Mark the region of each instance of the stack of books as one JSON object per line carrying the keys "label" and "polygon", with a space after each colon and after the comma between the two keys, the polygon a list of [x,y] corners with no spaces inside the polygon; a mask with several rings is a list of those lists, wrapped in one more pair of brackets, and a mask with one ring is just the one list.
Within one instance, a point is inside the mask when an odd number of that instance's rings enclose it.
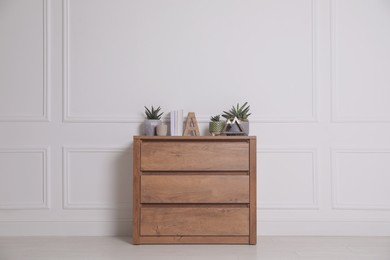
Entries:
{"label": "stack of books", "polygon": [[183,134],[183,110],[175,110],[170,112],[170,130],[171,136],[182,136]]}

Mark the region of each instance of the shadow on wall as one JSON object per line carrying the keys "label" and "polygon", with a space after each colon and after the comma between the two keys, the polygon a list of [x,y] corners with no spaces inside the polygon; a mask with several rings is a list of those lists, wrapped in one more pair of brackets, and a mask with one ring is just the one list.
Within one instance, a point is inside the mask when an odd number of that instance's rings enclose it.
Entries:
{"label": "shadow on wall", "polygon": [[111,218],[114,224],[114,229],[112,233],[119,236],[132,236],[132,212],[133,190],[133,143],[127,147],[122,152],[118,153],[118,157],[114,160],[113,173],[113,204],[115,205],[112,211],[113,214]]}

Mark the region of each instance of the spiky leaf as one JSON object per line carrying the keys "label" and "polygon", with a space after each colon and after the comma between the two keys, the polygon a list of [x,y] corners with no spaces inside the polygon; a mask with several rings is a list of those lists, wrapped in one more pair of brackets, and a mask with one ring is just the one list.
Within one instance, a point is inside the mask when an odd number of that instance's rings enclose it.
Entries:
{"label": "spiky leaf", "polygon": [[153,106],[152,105],[151,109],[150,109],[145,106],[144,105],[145,109],[145,114],[147,119],[158,120],[160,120],[162,115],[163,115],[163,112],[160,113],[161,108],[160,106],[156,109],[155,110]]}
{"label": "spiky leaf", "polygon": [[210,120],[213,122],[217,122],[220,121],[220,115],[215,115],[217,116],[211,116]]}
{"label": "spiky leaf", "polygon": [[238,102],[236,106],[233,105],[231,109],[228,111],[223,111],[223,112],[222,116],[227,119],[233,119],[236,117],[241,120],[246,120],[251,114],[250,112],[249,114],[250,107],[248,104],[248,102],[245,102],[241,107]]}

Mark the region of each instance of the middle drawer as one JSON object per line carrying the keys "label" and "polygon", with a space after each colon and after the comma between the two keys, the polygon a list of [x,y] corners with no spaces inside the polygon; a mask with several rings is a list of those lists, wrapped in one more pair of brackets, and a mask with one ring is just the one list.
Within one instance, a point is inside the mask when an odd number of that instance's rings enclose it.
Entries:
{"label": "middle drawer", "polygon": [[143,175],[141,178],[141,203],[249,203],[249,175],[216,175],[212,176],[208,175]]}

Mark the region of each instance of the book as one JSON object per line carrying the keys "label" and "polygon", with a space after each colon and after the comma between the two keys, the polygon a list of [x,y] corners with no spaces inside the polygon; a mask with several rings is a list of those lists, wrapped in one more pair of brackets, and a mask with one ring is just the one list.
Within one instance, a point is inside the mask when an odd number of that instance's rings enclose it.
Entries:
{"label": "book", "polygon": [[183,134],[183,110],[174,110],[170,112],[170,135],[173,136],[182,136]]}

